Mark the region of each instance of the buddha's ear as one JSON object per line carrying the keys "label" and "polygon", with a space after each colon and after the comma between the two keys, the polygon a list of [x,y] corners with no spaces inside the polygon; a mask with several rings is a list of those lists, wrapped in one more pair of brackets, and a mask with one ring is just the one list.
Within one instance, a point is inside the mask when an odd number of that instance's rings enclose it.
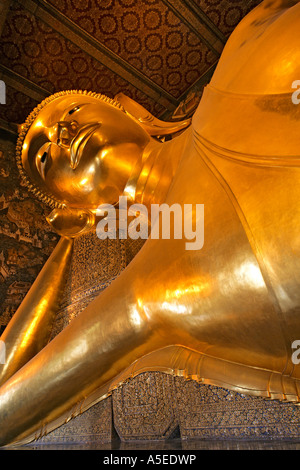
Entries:
{"label": "buddha's ear", "polygon": [[155,117],[148,111],[142,106],[127,96],[122,93],[119,93],[113,98],[122,105],[126,112],[128,114],[136,120],[150,136],[162,136],[167,135],[174,134],[184,129],[189,126],[191,122],[190,118],[182,121],[172,122],[165,122],[160,120]]}
{"label": "buddha's ear", "polygon": [[71,209],[66,207],[61,209],[59,208],[54,209],[46,218],[47,221],[53,230],[61,236],[70,237],[72,238],[82,234],[90,230],[94,226],[95,222],[95,217],[93,213],[88,210],[84,209]]}

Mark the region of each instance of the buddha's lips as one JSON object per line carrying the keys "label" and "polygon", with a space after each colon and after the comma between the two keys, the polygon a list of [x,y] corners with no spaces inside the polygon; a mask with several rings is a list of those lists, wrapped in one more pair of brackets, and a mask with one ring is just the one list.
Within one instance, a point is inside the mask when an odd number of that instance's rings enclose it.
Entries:
{"label": "buddha's lips", "polygon": [[101,124],[97,123],[82,127],[72,141],[70,147],[70,158],[71,168],[74,169],[78,166],[84,149],[86,144],[95,131],[95,130],[99,128]]}

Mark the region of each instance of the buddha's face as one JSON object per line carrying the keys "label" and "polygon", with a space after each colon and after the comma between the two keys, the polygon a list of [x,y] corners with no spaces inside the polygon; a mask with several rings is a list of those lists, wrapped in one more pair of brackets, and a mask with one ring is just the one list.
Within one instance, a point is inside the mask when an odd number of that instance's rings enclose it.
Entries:
{"label": "buddha's face", "polygon": [[95,209],[102,203],[115,203],[122,192],[134,167],[142,157],[143,150],[149,140],[149,136],[134,120],[121,110],[95,97],[82,94],[71,94],[58,97],[44,106],[29,128],[22,147],[22,165],[30,180],[36,185],[70,207],[77,207]]}

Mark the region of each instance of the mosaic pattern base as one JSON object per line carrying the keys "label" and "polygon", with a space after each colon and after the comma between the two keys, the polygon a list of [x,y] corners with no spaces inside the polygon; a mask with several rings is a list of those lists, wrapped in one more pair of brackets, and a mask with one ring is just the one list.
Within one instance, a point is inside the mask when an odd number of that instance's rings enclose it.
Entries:
{"label": "mosaic pattern base", "polygon": [[118,435],[123,441],[138,440],[162,440],[167,439],[175,435],[179,425],[177,413],[177,406],[175,383],[172,376],[156,372],[140,374],[113,392],[113,403],[114,425]]}
{"label": "mosaic pattern base", "polygon": [[111,443],[117,440],[127,448],[134,448],[136,442],[144,442],[144,446],[152,442],[158,442],[158,448],[167,448],[169,441],[180,441],[182,449],[190,447],[190,443],[195,442],[196,447],[200,441],[268,442],[273,441],[288,442],[300,440],[300,408],[294,404],[245,395],[218,387],[203,384],[159,372],[145,372],[131,379],[114,391],[111,395],[71,421],[38,440],[35,445],[81,444],[98,445],[102,443]]}
{"label": "mosaic pattern base", "polygon": [[66,444],[71,445],[81,444],[90,445],[98,442],[103,443],[110,442],[116,437],[113,425],[112,416],[111,396],[107,398],[85,412],[37,441],[37,443],[42,445],[53,444],[57,444],[62,445]]}
{"label": "mosaic pattern base", "polygon": [[265,398],[249,396],[214,386],[200,384],[194,381],[187,381],[182,378],[175,378],[176,387],[177,409],[181,438],[186,439],[200,438],[205,439],[236,439],[243,440],[300,438],[300,408],[293,404],[276,400],[266,400]]}

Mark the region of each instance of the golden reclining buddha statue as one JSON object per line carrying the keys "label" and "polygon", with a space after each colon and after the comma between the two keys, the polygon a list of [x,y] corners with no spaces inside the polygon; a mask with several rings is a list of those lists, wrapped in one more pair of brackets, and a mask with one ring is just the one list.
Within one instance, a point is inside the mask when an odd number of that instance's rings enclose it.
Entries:
{"label": "golden reclining buddha statue", "polygon": [[[29,187],[53,209],[49,221],[62,238],[3,334],[6,350],[6,363],[2,366],[0,381],[0,445],[28,442],[54,429],[102,399],[111,388],[129,376],[133,364],[140,370],[160,370],[249,394],[299,403],[300,397],[300,368],[292,361],[293,342],[300,339],[300,234],[300,169],[299,134],[300,108],[292,100],[292,84],[300,77],[298,33],[300,24],[300,2],[288,0],[274,1],[265,0],[244,18],[228,40],[212,79],[206,88],[191,122],[167,123],[139,116],[139,107],[123,96],[113,100],[95,93],[75,91],[61,92],[49,97],[33,111],[22,128],[17,145],[18,166]],[[72,240],[79,234],[95,228],[98,206],[103,203],[116,205],[121,195],[126,195],[130,204],[140,203],[149,208],[154,204],[204,204],[204,243],[201,249],[187,250],[185,238],[149,238],[127,268],[61,332],[49,342],[49,333],[72,253]],[[155,137],[169,132],[175,136],[163,142]]]}

